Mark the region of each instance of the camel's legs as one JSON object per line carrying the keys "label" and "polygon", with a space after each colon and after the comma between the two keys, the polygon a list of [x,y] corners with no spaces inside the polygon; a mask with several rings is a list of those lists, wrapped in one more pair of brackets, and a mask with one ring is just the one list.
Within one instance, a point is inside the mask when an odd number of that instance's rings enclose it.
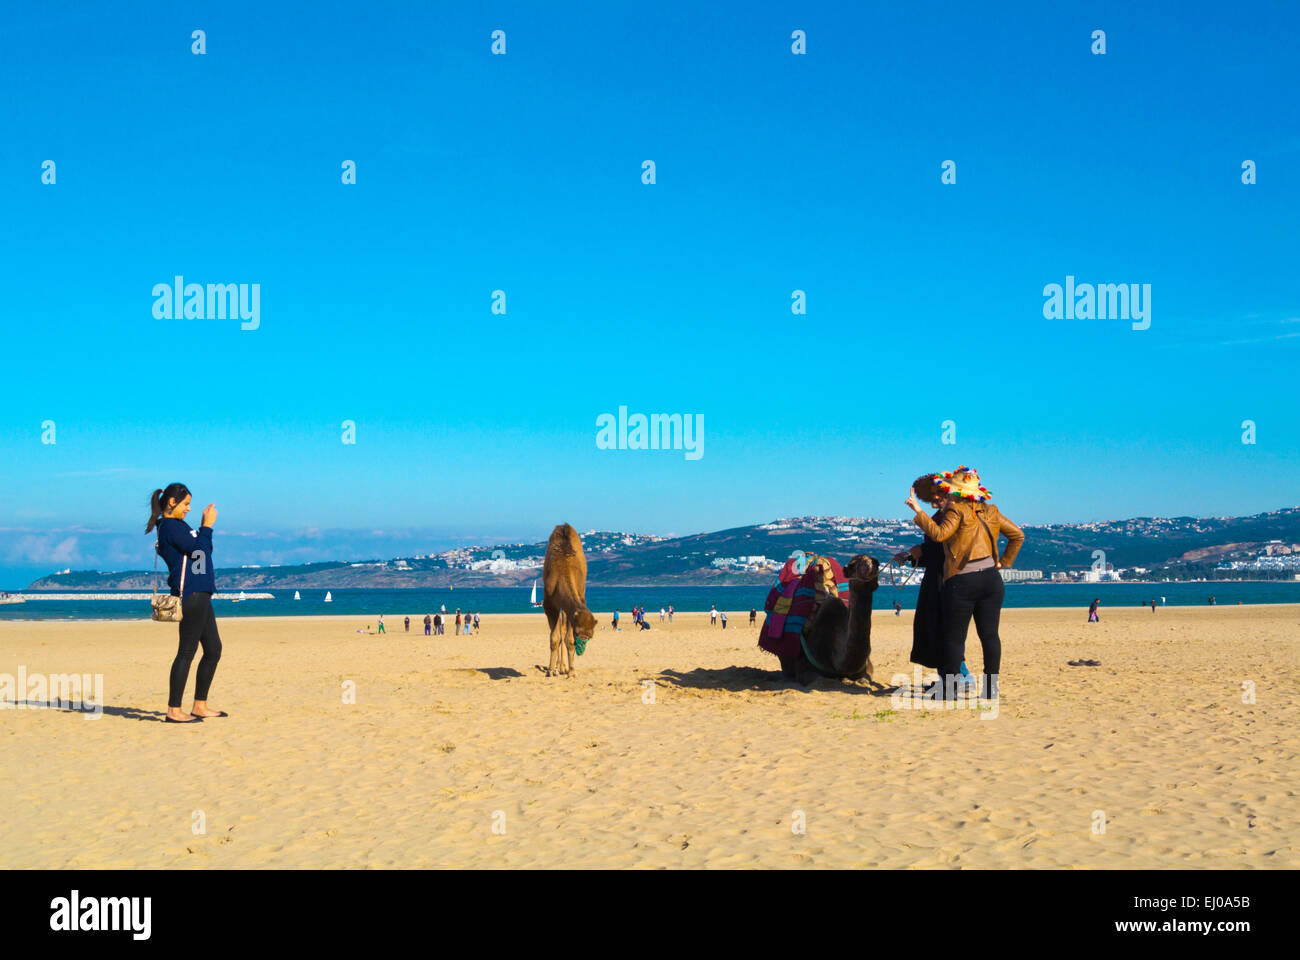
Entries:
{"label": "camel's legs", "polygon": [[555,676],[562,665],[562,648],[568,624],[566,614],[562,610],[558,615],[554,624],[551,629],[550,642],[550,659],[547,676]]}
{"label": "camel's legs", "polygon": [[850,677],[846,678],[855,681],[864,679],[874,684],[873,676],[874,668],[869,657],[864,669]]}
{"label": "camel's legs", "polygon": [[821,674],[809,663],[805,657],[800,656],[796,662],[795,667],[796,680],[802,685],[807,686],[821,678]]}
{"label": "camel's legs", "polygon": [[[575,634],[571,623],[563,636],[567,650],[568,664],[568,676],[571,678],[576,676],[575,653]],[[563,651],[560,659],[563,660]]]}

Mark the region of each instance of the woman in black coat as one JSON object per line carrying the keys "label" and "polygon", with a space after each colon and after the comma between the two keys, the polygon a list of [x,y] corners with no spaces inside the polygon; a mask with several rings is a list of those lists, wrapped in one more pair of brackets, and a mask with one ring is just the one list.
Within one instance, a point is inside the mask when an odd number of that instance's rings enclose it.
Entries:
{"label": "woman in black coat", "polygon": [[[908,562],[925,570],[919,589],[913,627],[913,643],[910,655],[911,661],[925,667],[937,669],[941,661],[942,637],[939,600],[944,568],[944,547],[927,536],[922,543],[896,555],[893,560],[898,563]],[[931,503],[937,510],[935,516],[936,522],[944,505],[944,495],[934,482],[934,474],[928,474],[917,478],[913,485],[917,498]]]}
{"label": "woman in black coat", "polygon": [[[921,544],[895,556],[895,561],[899,563],[911,561],[915,567],[925,568],[918,595],[916,611],[913,624],[913,644],[910,656],[911,661],[925,667],[939,669],[942,658],[943,638],[940,596],[943,579],[945,552],[942,544],[926,536]],[[935,482],[937,475],[928,474],[918,478],[913,485],[917,498],[930,503],[936,510],[933,518],[937,523],[947,504],[947,496]],[[963,676],[970,675],[963,661],[961,672]]]}

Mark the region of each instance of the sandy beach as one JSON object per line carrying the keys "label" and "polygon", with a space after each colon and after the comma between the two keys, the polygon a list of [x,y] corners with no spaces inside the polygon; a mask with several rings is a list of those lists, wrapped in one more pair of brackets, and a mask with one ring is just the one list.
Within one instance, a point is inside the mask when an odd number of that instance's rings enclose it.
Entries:
{"label": "sandy beach", "polygon": [[[399,610],[384,611],[390,634],[359,635],[362,618],[222,619],[223,656],[210,702],[231,716],[185,727],[161,723],[177,627],[149,622],[0,622],[0,675],[103,674],[105,710],[97,719],[66,708],[0,711],[7,797],[0,809],[0,866],[49,868],[686,867],[1294,868],[1300,865],[1299,736],[1300,606],[1102,610],[1102,623],[1088,625],[1085,610],[1005,610],[1002,694],[996,710],[917,710],[895,693],[826,680],[806,689],[784,683],[739,612],[724,633],[703,614],[683,614],[646,632],[611,632],[607,612],[573,679],[544,677],[548,643],[542,615],[493,615],[478,636],[424,637],[419,610],[405,635]],[[872,636],[877,680],[908,674],[912,614],[876,611]],[[967,653],[973,671],[981,660],[973,632]],[[1067,666],[1079,657],[1100,660],[1098,667]]]}

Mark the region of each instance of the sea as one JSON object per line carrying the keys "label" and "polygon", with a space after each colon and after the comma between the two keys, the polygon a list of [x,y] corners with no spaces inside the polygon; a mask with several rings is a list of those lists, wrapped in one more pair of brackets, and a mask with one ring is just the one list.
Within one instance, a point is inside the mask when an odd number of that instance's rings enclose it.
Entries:
{"label": "sea", "polygon": [[[331,602],[325,602],[325,589],[300,590],[301,599],[293,600],[294,590],[273,590],[274,599],[213,600],[220,617],[308,616],[332,615],[356,617],[369,623],[382,613],[390,627],[409,615],[420,627],[425,613],[475,611],[484,614],[540,612],[530,605],[530,588],[402,589],[334,589]],[[1204,606],[1213,595],[1218,605],[1257,604],[1300,604],[1300,581],[1216,581],[1184,582],[1083,584],[1051,583],[1007,583],[1004,607],[1087,607],[1094,598],[1101,599],[1101,608],[1140,607],[1153,599],[1163,606]],[[625,617],[634,605],[644,606],[653,625],[660,608],[671,605],[678,611],[707,611],[712,606],[728,612],[731,622],[740,624],[752,607],[761,613],[769,586],[588,586],[587,605],[604,620],[615,609]],[[95,595],[109,599],[40,599],[40,592],[24,591],[25,603],[0,605],[0,620],[148,620],[151,607],[147,599],[120,599],[110,592]],[[874,609],[891,612],[895,601],[907,609],[915,608],[917,586],[894,586],[885,581],[874,595]]]}

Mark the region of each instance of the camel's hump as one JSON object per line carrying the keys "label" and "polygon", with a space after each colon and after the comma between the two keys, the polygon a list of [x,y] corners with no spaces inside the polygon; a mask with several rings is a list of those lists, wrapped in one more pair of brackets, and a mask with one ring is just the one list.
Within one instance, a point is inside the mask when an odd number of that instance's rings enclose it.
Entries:
{"label": "camel's hump", "polygon": [[566,522],[554,528],[548,542],[548,547],[555,546],[563,549],[567,552],[581,551],[581,540],[575,528]]}

